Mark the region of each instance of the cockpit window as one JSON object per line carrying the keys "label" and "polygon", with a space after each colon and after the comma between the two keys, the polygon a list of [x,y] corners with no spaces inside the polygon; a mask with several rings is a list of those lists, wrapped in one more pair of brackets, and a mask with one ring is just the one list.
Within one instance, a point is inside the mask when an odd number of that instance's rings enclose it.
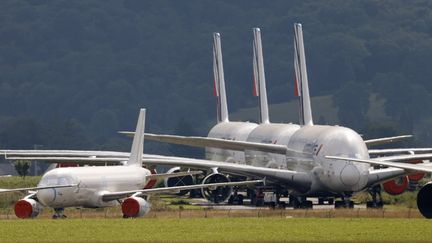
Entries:
{"label": "cockpit window", "polygon": [[70,180],[67,179],[69,178],[63,177],[45,177],[44,179],[43,177],[39,184],[39,186],[45,186],[62,185],[66,185],[71,184]]}

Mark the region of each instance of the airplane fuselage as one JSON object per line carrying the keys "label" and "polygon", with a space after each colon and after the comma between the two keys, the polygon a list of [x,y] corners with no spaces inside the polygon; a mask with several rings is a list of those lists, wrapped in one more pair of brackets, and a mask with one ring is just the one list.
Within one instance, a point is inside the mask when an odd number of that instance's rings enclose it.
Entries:
{"label": "airplane fuselage", "polygon": [[54,208],[75,207],[84,207],[93,208],[113,206],[119,203],[116,201],[102,201],[102,192],[109,192],[137,190],[143,189],[148,182],[146,177],[152,173],[144,168],[136,166],[103,166],[98,167],[76,167],[58,168],[47,172],[41,179],[38,186],[77,184],[77,187],[60,188],[39,190],[36,195],[40,203],[45,206]]}
{"label": "airplane fuselage", "polygon": [[337,126],[325,126],[316,125],[312,126],[304,126],[293,134],[288,143],[287,147],[292,150],[304,152],[304,158],[294,158],[286,157],[286,161],[287,169],[312,173],[313,183],[309,193],[315,193],[321,191],[329,191],[337,193],[346,192],[355,192],[363,190],[367,184],[368,180],[370,166],[367,164],[333,160],[325,158],[325,156],[332,155],[366,159],[369,158],[367,147],[360,135],[348,128]]}
{"label": "airplane fuselage", "polygon": [[323,126],[319,125],[307,126],[301,126],[294,124],[266,124],[241,126],[234,123],[229,126],[215,126],[208,136],[232,140],[286,145],[291,150],[302,152],[303,157],[292,157],[288,154],[284,155],[251,150],[239,151],[211,148],[206,148],[207,159],[223,161],[269,168],[277,168],[310,173],[313,182],[308,192],[300,194],[317,195],[329,193],[339,194],[355,192],[363,190],[367,184],[370,166],[368,164],[348,162],[339,160],[331,160],[324,157],[330,155],[369,159],[367,147],[360,135],[351,129],[339,126]]}
{"label": "airplane fuselage", "polygon": [[[255,123],[245,122],[220,122],[213,127],[209,132],[208,137],[217,138],[235,141],[246,141],[251,131],[255,129],[259,125]],[[216,161],[233,162],[231,163],[245,164],[245,155],[244,151],[239,151],[231,150],[216,148],[209,148],[209,147],[205,149],[206,159]]]}

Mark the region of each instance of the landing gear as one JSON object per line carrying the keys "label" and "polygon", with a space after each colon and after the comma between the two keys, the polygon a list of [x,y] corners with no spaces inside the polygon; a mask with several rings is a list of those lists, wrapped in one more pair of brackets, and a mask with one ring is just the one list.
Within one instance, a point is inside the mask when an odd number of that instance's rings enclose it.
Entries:
{"label": "landing gear", "polygon": [[372,201],[368,201],[366,204],[367,208],[382,208],[383,206],[383,202],[381,192],[381,187],[379,184],[368,189],[368,191],[372,198]]}
{"label": "landing gear", "polygon": [[318,200],[318,205],[325,205],[325,203],[326,201],[328,205],[333,205],[334,203],[334,198],[328,197],[319,197]]}
{"label": "landing gear", "polygon": [[342,200],[340,201],[336,201],[335,203],[335,207],[336,209],[341,208],[354,208],[354,203],[351,199],[350,201],[351,195],[352,194],[346,194],[342,196]]}
{"label": "landing gear", "polygon": [[306,197],[301,197],[291,196],[290,194],[289,201],[290,202],[289,205],[291,206],[295,209],[312,209],[313,207],[313,205],[312,201],[306,200]]}
{"label": "landing gear", "polygon": [[228,200],[228,204],[233,205],[243,205],[244,196],[240,194],[238,194],[237,189],[230,197]]}
{"label": "landing gear", "polygon": [[65,215],[64,214],[64,208],[55,208],[54,211],[54,213],[52,217],[54,219],[63,219],[68,217]]}

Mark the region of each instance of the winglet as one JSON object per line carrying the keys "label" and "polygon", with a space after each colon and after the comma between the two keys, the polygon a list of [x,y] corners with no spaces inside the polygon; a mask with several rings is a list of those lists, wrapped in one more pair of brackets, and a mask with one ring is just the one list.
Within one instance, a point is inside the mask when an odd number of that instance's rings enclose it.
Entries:
{"label": "winglet", "polygon": [[261,123],[270,123],[269,118],[268,105],[266,87],[265,75],[263,57],[262,45],[260,28],[253,28],[254,37],[253,46],[253,58],[254,80],[254,95],[260,97],[260,115]]}
{"label": "winglet", "polygon": [[140,109],[139,117],[137,123],[136,129],[133,141],[129,161],[128,159],[127,165],[142,166],[142,159],[144,147],[144,137],[145,121],[146,109]]}
{"label": "winglet", "polygon": [[295,93],[300,99],[300,125],[313,125],[312,113],[311,108],[310,98],[308,84],[304,46],[303,38],[302,25],[299,23],[294,23],[294,58],[295,80]]}
{"label": "winglet", "polygon": [[213,61],[214,83],[214,94],[217,98],[218,103],[217,108],[218,122],[227,122],[229,121],[226,95],[225,86],[224,74],[222,57],[220,37],[220,33],[213,33],[213,40],[214,38],[213,46]]}

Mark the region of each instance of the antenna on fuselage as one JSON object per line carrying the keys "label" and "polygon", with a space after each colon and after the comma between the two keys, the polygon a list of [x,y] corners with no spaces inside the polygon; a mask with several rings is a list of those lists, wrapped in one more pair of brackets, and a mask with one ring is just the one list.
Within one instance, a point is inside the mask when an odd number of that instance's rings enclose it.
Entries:
{"label": "antenna on fuselage", "polygon": [[146,109],[140,109],[140,111],[139,115],[132,145],[129,159],[127,163],[127,165],[131,165],[138,166],[142,167],[142,159],[144,147],[144,137],[145,121]]}
{"label": "antenna on fuselage", "polygon": [[253,28],[254,37],[253,46],[253,59],[254,81],[254,96],[260,96],[260,123],[270,123],[269,119],[268,104],[266,88],[265,74],[264,67],[263,56],[261,36],[260,28]]}
{"label": "antenna on fuselage", "polygon": [[219,33],[213,33],[214,42],[213,43],[213,61],[214,83],[214,94],[217,98],[217,119],[218,123],[223,122],[229,122],[227,103],[225,87],[224,72],[223,66],[221,46],[220,35]]}
{"label": "antenna on fuselage", "polygon": [[303,38],[302,25],[299,23],[294,23],[294,59],[295,81],[295,95],[299,97],[299,108],[300,118],[299,125],[313,125],[313,121],[311,109],[311,105],[308,85],[308,81],[306,65],[304,46]]}

